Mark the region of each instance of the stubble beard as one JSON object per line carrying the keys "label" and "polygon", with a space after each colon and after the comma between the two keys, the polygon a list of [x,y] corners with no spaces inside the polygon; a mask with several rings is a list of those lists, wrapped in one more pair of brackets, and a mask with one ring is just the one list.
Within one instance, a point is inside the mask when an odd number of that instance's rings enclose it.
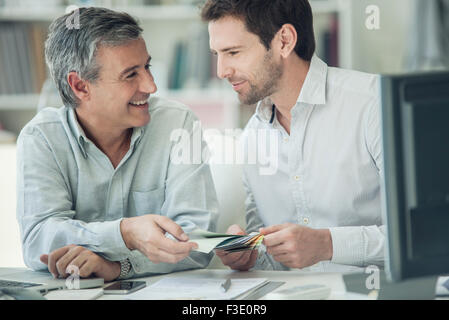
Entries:
{"label": "stubble beard", "polygon": [[270,49],[265,55],[261,67],[256,74],[256,79],[259,79],[258,84],[255,84],[248,81],[250,88],[249,92],[245,95],[239,94],[239,98],[240,102],[244,104],[249,105],[255,104],[261,100],[273,94],[277,89],[278,83],[283,73],[282,65],[275,63],[272,59],[272,52]]}

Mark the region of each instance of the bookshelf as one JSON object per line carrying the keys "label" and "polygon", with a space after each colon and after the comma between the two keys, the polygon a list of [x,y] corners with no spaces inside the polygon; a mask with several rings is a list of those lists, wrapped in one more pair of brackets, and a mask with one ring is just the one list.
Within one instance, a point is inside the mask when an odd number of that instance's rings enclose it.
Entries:
{"label": "bookshelf", "polygon": [[[113,6],[112,9],[119,11],[124,11],[141,20],[198,20],[199,9],[196,5],[178,4],[173,4],[169,5],[141,5],[119,6]],[[0,20],[15,21],[46,21],[50,22],[57,17],[65,13],[66,7],[62,6],[50,7],[42,7],[36,6],[31,9],[24,7],[0,7]],[[323,14],[332,12],[336,12],[340,10],[341,2],[349,2],[346,0],[310,0],[311,6],[314,14]]]}
{"label": "bookshelf", "polygon": [[[228,108],[226,112],[221,111],[216,114],[222,114],[222,126],[240,127],[245,124],[251,113],[247,110],[241,111],[235,94],[224,81],[215,81],[210,78],[203,79],[202,83],[191,83],[191,79],[196,79],[201,76],[195,75],[183,81],[187,82],[187,86],[178,86],[177,90],[173,90],[173,83],[170,79],[171,68],[173,68],[173,59],[177,45],[192,40],[192,34],[207,33],[206,27],[200,20],[198,6],[185,4],[172,4],[168,5],[156,5],[112,6],[114,10],[127,12],[139,20],[144,30],[143,36],[153,59],[154,73],[159,89],[159,95],[188,103],[196,103],[203,112],[205,102],[218,106],[220,101]],[[317,40],[317,52],[321,58],[320,50],[321,33],[329,27],[329,17],[337,17],[338,25],[338,55],[339,65],[347,68],[351,68],[352,41],[350,12],[352,0],[310,0],[314,16],[314,23]],[[0,94],[0,121],[6,129],[18,134],[22,126],[29,121],[36,111],[40,96],[38,92]],[[65,6],[33,6],[32,8],[16,6],[0,6],[0,25],[15,23],[48,27],[51,21],[65,12]],[[54,106],[60,105],[58,95],[48,97],[49,105]],[[208,84],[204,85],[204,81],[213,83],[213,89],[209,88]],[[191,74],[192,70],[186,69],[183,74]]]}

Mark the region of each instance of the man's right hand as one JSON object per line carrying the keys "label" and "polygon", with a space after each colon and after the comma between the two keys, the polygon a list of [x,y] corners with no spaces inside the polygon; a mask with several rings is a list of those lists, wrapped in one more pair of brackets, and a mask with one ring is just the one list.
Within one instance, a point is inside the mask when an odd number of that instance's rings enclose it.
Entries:
{"label": "man's right hand", "polygon": [[[137,249],[147,257],[151,261],[154,263],[166,262],[167,263],[176,263],[188,256],[191,250],[195,249],[199,246],[193,242],[188,242],[188,237],[184,232],[181,227],[168,217],[151,214],[148,215],[126,218],[121,221],[120,228],[123,239],[128,249],[133,250]],[[175,237],[178,241],[170,239],[165,236],[166,231]]]}
{"label": "man's right hand", "polygon": [[[216,255],[220,258],[223,264],[229,267],[234,270],[246,271],[254,266],[257,259],[258,254],[258,250],[248,250],[237,252],[229,253],[223,250],[219,250],[215,250]],[[237,225],[232,225],[227,229],[226,233],[229,234],[241,235],[245,235],[245,231],[241,227]]]}

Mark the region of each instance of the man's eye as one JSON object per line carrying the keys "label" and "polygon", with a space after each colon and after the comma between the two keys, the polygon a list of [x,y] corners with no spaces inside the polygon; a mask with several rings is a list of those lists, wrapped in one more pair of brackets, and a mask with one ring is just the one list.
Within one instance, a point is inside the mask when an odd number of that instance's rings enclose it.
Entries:
{"label": "man's eye", "polygon": [[238,54],[238,51],[231,51],[228,53],[232,56],[236,56],[234,55]]}
{"label": "man's eye", "polygon": [[137,74],[138,73],[134,72],[130,74],[126,77],[128,78],[132,78],[136,76]]}
{"label": "man's eye", "polygon": [[152,65],[150,64],[146,64],[145,67],[146,70],[149,70]]}

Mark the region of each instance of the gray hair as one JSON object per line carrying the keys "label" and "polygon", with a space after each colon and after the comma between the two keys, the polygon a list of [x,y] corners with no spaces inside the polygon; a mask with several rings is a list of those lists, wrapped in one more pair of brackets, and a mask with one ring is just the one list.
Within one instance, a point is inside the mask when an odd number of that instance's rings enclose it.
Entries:
{"label": "gray hair", "polygon": [[[45,58],[51,74],[64,104],[74,108],[78,106],[79,100],[74,94],[67,80],[68,72],[76,71],[81,79],[94,83],[98,79],[100,68],[96,60],[96,54],[98,49],[101,45],[112,46],[117,46],[124,45],[127,41],[138,39],[141,35],[143,30],[135,19],[128,14],[116,12],[105,8],[90,7],[76,9],[75,11],[62,16],[53,21],[49,28],[49,33],[45,45]],[[68,21],[75,15],[76,21],[76,27],[69,26]]]}

